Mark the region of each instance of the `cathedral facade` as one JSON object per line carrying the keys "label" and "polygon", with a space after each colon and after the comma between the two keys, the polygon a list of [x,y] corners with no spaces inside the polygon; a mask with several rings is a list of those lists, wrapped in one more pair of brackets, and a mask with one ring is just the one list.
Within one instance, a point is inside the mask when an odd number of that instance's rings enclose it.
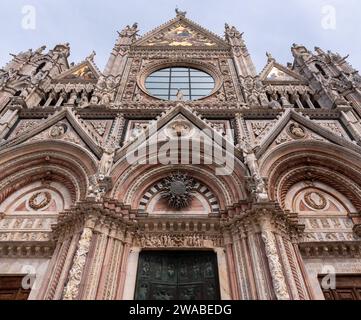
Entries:
{"label": "cathedral facade", "polygon": [[316,48],[312,52],[301,45],[292,45],[293,62],[286,66],[279,64],[270,54],[263,70],[257,73],[241,33],[234,27],[226,25],[224,37],[218,36],[187,18],[186,13],[178,10],[175,18],[143,36],[138,36],[138,25],[128,26],[120,32],[104,71],[99,70],[94,61],[95,52],[78,64],[69,64],[70,44],[61,44],[49,51],[44,47],[19,53],[0,71],[0,299],[79,300],[270,300],[361,299],[361,76],[340,54]]}

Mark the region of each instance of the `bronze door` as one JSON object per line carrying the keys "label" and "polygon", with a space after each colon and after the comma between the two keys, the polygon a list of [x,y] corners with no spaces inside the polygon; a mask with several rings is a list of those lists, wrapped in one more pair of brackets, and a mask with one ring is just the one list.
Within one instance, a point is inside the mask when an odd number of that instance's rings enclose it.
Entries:
{"label": "bronze door", "polygon": [[[326,300],[361,300],[361,275],[342,275],[336,276],[336,289],[331,289],[323,290],[324,295]],[[320,283],[322,283],[323,276],[320,276],[319,279]]]}
{"label": "bronze door", "polygon": [[203,252],[142,252],[140,255],[136,288],[135,300],[220,300],[217,260],[215,253]]}

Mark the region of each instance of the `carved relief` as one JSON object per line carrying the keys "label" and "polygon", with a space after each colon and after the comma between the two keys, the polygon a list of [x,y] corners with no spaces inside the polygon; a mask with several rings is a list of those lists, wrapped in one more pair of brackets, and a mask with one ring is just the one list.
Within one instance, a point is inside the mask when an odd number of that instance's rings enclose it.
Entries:
{"label": "carved relief", "polygon": [[171,233],[167,234],[154,234],[138,235],[137,241],[140,246],[144,248],[194,248],[215,247],[219,246],[222,240],[214,236],[210,236],[201,234],[176,234]]}
{"label": "carved relief", "polygon": [[294,138],[297,139],[302,139],[306,137],[306,133],[302,126],[299,125],[295,123],[294,123],[289,126],[289,131]]}
{"label": "carved relief", "polygon": [[63,123],[60,123],[52,127],[49,133],[50,137],[55,139],[62,138],[66,133],[68,129],[67,125]]}
{"label": "carved relief", "polygon": [[187,174],[182,173],[178,172],[179,173],[174,173],[169,177],[164,179],[162,182],[163,187],[162,192],[162,197],[166,199],[170,207],[179,210],[188,207],[193,197],[194,182],[193,179],[189,178]]}
{"label": "carved relief", "polygon": [[278,251],[275,242],[274,234],[270,231],[266,230],[262,232],[262,238],[264,242],[265,246],[266,254],[268,259],[274,287],[276,295],[279,300],[289,300],[290,298],[282,269],[282,265],[278,256]]}
{"label": "carved relief", "polygon": [[93,125],[92,126],[99,135],[102,136],[105,134],[107,128],[108,122],[103,120],[92,120],[89,122]]}

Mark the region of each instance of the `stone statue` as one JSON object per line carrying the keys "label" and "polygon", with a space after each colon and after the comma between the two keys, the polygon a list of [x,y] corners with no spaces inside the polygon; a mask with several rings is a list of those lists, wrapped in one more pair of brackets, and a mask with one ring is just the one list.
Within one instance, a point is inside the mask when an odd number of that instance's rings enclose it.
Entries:
{"label": "stone statue", "polygon": [[304,60],[305,61],[309,60],[312,56],[312,53],[306,49],[306,47],[300,45],[294,44],[291,50],[294,57],[296,58],[300,58]]}
{"label": "stone statue", "polygon": [[177,7],[175,10],[177,17],[181,17],[179,16],[184,17],[185,17],[187,13],[186,11],[180,11]]}
{"label": "stone statue", "polygon": [[115,152],[115,150],[113,149],[108,149],[108,148],[104,150],[103,155],[100,162],[99,169],[99,174],[106,176],[109,176],[112,168],[113,160]]}
{"label": "stone statue", "polygon": [[125,46],[132,44],[136,39],[138,31],[138,24],[136,23],[134,23],[131,28],[129,25],[119,33],[118,32],[120,39],[119,37],[118,45],[122,46],[126,45]]}
{"label": "stone statue", "polygon": [[93,61],[96,55],[96,52],[93,50],[91,54],[86,58],[86,60],[90,60]]}
{"label": "stone statue", "polygon": [[304,130],[300,125],[296,124],[292,124],[290,127],[290,131],[295,137],[299,138],[303,138],[307,135],[306,134]]}
{"label": "stone statue", "polygon": [[176,96],[177,97],[177,101],[183,101],[184,99],[184,94],[182,90],[178,89]]}
{"label": "stone statue", "polygon": [[45,44],[44,46],[42,46],[35,51],[35,54],[39,54],[39,55],[43,53],[43,52],[46,48]]}

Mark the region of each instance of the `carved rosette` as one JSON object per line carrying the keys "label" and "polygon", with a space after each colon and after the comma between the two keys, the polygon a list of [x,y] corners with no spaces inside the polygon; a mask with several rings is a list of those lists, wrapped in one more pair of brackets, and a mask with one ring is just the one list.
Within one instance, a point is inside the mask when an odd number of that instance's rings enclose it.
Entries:
{"label": "carved rosette", "polygon": [[162,183],[163,186],[162,197],[166,199],[168,202],[169,207],[179,210],[182,209],[187,208],[190,204],[193,198],[193,194],[192,194],[194,187],[194,183],[193,179],[189,178],[187,174],[182,173],[174,173],[169,177],[164,179]]}
{"label": "carved rosette", "polygon": [[81,280],[82,274],[85,266],[87,255],[89,251],[92,237],[93,233],[91,229],[85,228],[79,242],[78,250],[77,250],[72,268],[69,273],[69,280],[64,290],[63,299],[66,300],[76,300],[79,292],[79,287]]}

